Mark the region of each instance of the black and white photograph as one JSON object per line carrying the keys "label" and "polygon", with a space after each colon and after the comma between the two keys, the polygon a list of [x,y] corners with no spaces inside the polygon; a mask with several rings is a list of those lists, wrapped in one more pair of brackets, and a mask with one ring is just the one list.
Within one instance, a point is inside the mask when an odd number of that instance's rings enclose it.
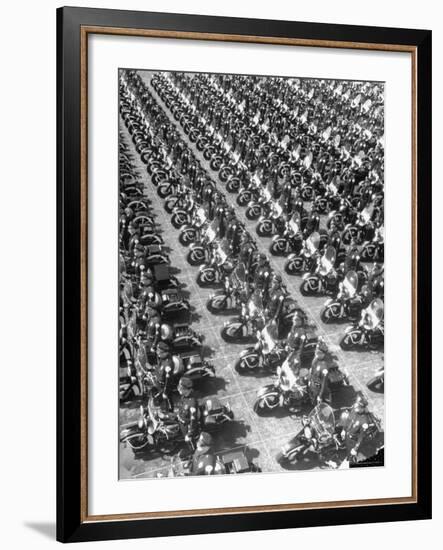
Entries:
{"label": "black and white photograph", "polygon": [[288,472],[384,465],[384,83],[290,77],[119,69],[119,409],[119,474],[120,480],[222,474]]}

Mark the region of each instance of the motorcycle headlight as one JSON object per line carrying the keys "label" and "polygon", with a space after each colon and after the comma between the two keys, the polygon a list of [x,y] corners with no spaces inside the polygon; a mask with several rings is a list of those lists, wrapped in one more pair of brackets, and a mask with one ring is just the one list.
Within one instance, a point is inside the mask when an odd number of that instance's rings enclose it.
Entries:
{"label": "motorcycle headlight", "polygon": [[138,427],[141,431],[144,427],[144,421],[143,419],[139,419],[138,423]]}

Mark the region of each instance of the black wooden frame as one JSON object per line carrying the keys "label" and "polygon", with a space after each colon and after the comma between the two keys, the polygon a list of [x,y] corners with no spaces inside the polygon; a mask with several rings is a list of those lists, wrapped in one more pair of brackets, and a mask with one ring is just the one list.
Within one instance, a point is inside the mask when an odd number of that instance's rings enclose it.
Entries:
{"label": "black wooden frame", "polygon": [[[81,8],[58,8],[57,13],[57,205],[58,212],[57,231],[57,364],[57,539],[64,542],[253,530],[422,519],[431,518],[431,31],[218,17]],[[417,426],[417,498],[415,503],[276,511],[133,520],[83,521],[80,511],[80,478],[81,456],[80,421],[81,410],[80,347],[81,340],[80,319],[81,252],[80,241],[80,153],[80,30],[80,26],[94,26],[278,37],[314,40],[416,46],[417,80],[416,134],[417,158],[416,170],[417,180],[417,272],[416,291],[418,335],[417,348],[418,365],[416,386]]]}

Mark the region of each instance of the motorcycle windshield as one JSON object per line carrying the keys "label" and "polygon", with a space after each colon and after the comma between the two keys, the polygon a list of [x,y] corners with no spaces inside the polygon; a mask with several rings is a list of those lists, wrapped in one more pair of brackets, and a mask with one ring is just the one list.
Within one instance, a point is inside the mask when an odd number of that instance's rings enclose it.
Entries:
{"label": "motorcycle windshield", "polygon": [[333,268],[335,263],[336,255],[335,247],[329,246],[326,251],[323,257],[322,256],[321,264],[322,272],[325,274],[329,273]]}
{"label": "motorcycle windshield", "polygon": [[217,248],[216,255],[217,253],[217,263],[220,265],[222,265],[226,260],[228,256],[227,251],[226,251],[224,246],[223,245],[219,245]]}
{"label": "motorcycle windshield", "polygon": [[318,249],[320,240],[320,234],[317,232],[313,232],[307,239],[306,241],[306,245],[310,253],[313,253]]}
{"label": "motorcycle windshield", "polygon": [[361,218],[364,223],[366,223],[371,219],[373,212],[373,205],[368,205],[362,210],[361,214]]}
{"label": "motorcycle windshield", "polygon": [[328,405],[324,403],[319,403],[311,412],[309,416],[312,426],[316,431],[320,437],[332,437],[334,433],[335,429],[335,418],[333,409]]}
{"label": "motorcycle windshield", "polygon": [[197,209],[196,215],[197,219],[200,224],[203,224],[206,218],[205,212],[204,208],[201,207]]}
{"label": "motorcycle windshield", "polygon": [[209,242],[211,242],[214,240],[216,236],[216,232],[214,228],[213,228],[211,224],[206,230],[206,236]]}
{"label": "motorcycle windshield", "polygon": [[344,278],[343,285],[345,290],[349,297],[353,297],[355,294],[357,289],[358,281],[358,276],[356,272],[354,271],[349,271],[346,275],[345,280]]}
{"label": "motorcycle windshield", "polygon": [[250,316],[254,316],[258,314],[262,311],[263,307],[263,301],[261,295],[257,293],[255,293],[248,303],[248,309]]}
{"label": "motorcycle windshield", "polygon": [[383,319],[384,315],[384,305],[381,299],[378,298],[373,300],[367,309],[368,320],[370,321],[371,328],[374,329],[380,324]]}
{"label": "motorcycle windshield", "polygon": [[295,212],[292,216],[289,222],[289,226],[291,230],[295,233],[297,233],[299,232],[300,224],[300,214],[297,212]]}

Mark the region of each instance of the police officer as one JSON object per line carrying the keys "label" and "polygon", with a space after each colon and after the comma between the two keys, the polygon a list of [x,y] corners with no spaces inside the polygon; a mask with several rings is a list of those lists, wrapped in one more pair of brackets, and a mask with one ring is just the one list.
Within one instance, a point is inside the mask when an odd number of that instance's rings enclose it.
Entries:
{"label": "police officer", "polygon": [[181,430],[190,453],[194,451],[194,443],[199,431],[200,414],[198,402],[194,394],[192,380],[186,376],[183,376],[179,381],[177,388],[180,396],[180,399],[177,405],[177,418],[179,422]]}
{"label": "police officer", "polygon": [[341,438],[345,443],[347,454],[347,458],[352,462],[356,462],[359,449],[364,440],[378,427],[375,419],[368,409],[368,402],[361,392],[357,397],[353,406],[349,411],[345,411],[341,416],[339,422],[339,428],[341,428]]}
{"label": "police officer", "polygon": [[302,315],[299,311],[296,311],[293,317],[292,324],[287,340],[286,349],[290,352],[297,351],[300,357],[307,339],[307,332],[304,326],[304,319]]}
{"label": "police officer", "polygon": [[269,262],[264,254],[260,253],[258,257],[258,261],[253,280],[253,286],[254,290],[258,290],[264,293],[262,295],[266,295],[271,275],[271,270]]}
{"label": "police officer", "polygon": [[267,314],[268,317],[277,319],[280,315],[285,298],[287,293],[285,291],[283,287],[282,278],[280,274],[274,273],[271,277],[271,281],[269,287],[268,298],[266,302]]}

